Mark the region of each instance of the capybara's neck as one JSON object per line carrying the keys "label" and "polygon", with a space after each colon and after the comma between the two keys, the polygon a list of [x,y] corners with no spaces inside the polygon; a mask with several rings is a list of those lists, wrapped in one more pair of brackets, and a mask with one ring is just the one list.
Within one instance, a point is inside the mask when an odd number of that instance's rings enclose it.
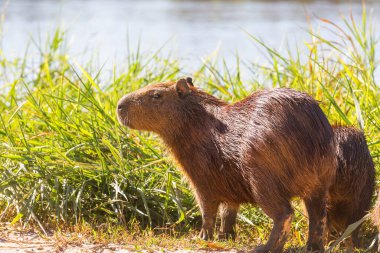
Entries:
{"label": "capybara's neck", "polygon": [[177,122],[173,122],[173,127],[169,130],[171,131],[162,133],[161,136],[176,158],[182,165],[185,170],[189,162],[193,168],[195,164],[199,163],[199,166],[205,167],[211,165],[214,167],[221,163],[216,160],[219,160],[220,152],[218,149],[219,144],[218,141],[220,134],[225,134],[228,130],[227,125],[222,121],[225,104],[223,103],[213,103],[219,101],[214,101],[210,102],[206,100],[192,104],[188,103],[185,109],[181,112],[180,117]]}
{"label": "capybara's neck", "polygon": [[170,128],[170,132],[162,132],[160,135],[176,159],[181,165],[191,180],[197,180],[198,177],[205,177],[211,171],[219,170],[223,165],[223,156],[220,143],[221,136],[227,134],[229,130],[227,125],[223,122],[225,111],[227,104],[205,93],[204,97],[196,96],[197,101],[193,103],[186,102],[186,107],[181,110],[180,118],[173,122],[173,127]]}

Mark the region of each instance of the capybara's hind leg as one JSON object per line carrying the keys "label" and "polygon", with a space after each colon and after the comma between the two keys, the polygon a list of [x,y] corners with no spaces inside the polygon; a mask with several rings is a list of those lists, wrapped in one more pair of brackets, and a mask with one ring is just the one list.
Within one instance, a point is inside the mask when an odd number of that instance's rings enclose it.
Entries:
{"label": "capybara's hind leg", "polygon": [[[359,226],[352,232],[350,238],[347,239],[347,247],[353,249],[360,249],[361,247],[361,241],[359,237],[359,233],[360,233],[361,226]],[[353,219],[349,221],[349,224],[347,224],[347,226],[351,224],[354,223],[360,219],[361,218],[356,218],[358,219]],[[364,216],[365,214],[361,215]]]}
{"label": "capybara's hind leg", "polygon": [[213,238],[213,233],[215,225],[215,221],[217,213],[219,203],[217,201],[208,199],[206,198],[198,198],[198,201],[202,215],[202,228],[199,237],[205,240],[212,240]]}
{"label": "capybara's hind leg", "polygon": [[[346,227],[350,226],[349,225],[354,223],[358,221],[365,216],[370,205],[369,200],[367,205],[364,201],[360,203],[362,205],[361,206],[356,208],[352,207],[354,211],[353,212],[349,219],[348,219]],[[350,237],[350,239],[352,243],[353,248],[359,249],[362,247],[361,242],[359,235],[361,229],[361,225],[359,225],[352,233]],[[364,208],[363,206],[364,204]]]}
{"label": "capybara's hind leg", "polygon": [[307,245],[307,250],[314,252],[324,252],[324,237],[325,235],[327,215],[326,210],[326,202],[327,198],[325,193],[320,193],[312,196],[312,197],[304,199],[305,204],[309,217],[309,231]]}
{"label": "capybara's hind leg", "polygon": [[230,239],[234,240],[236,236],[235,226],[239,205],[237,204],[225,203],[221,203],[220,207],[219,208],[221,220],[221,224],[218,236],[219,241],[220,240],[226,240]]}
{"label": "capybara's hind leg", "polygon": [[353,238],[353,234],[351,234],[351,236],[344,241],[344,246],[345,250],[344,252],[346,253],[350,253],[355,251],[354,241]]}
{"label": "capybara's hind leg", "polygon": [[266,205],[260,205],[264,212],[273,220],[273,227],[269,239],[265,245],[259,246],[252,251],[252,253],[281,253],[290,231],[291,223],[293,215],[293,211],[289,202],[284,201],[284,203],[278,204],[280,203],[275,203],[268,199],[266,200]]}

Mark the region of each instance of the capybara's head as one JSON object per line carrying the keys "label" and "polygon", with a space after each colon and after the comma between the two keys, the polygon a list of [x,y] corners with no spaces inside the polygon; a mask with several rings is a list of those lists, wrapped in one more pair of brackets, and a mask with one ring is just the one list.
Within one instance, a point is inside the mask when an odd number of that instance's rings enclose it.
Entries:
{"label": "capybara's head", "polygon": [[182,78],[176,82],[170,82],[151,84],[145,87],[124,96],[120,99],[117,105],[117,115],[120,123],[133,129],[151,131],[159,133],[169,128],[171,129],[181,117],[182,110],[187,102],[191,93],[197,91],[193,86],[192,79],[188,77],[187,79]]}

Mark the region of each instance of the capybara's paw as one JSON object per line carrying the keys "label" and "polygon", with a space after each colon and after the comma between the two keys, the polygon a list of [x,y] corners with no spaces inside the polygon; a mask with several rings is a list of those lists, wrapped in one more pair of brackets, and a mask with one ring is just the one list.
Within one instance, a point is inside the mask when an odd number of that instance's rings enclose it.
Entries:
{"label": "capybara's paw", "polygon": [[260,245],[256,247],[256,248],[251,251],[248,252],[250,253],[267,253],[271,252],[267,249],[266,245]]}
{"label": "capybara's paw", "polygon": [[212,240],[212,232],[209,231],[205,229],[201,229],[199,236],[199,238],[200,238],[207,241]]}
{"label": "capybara's paw", "polygon": [[312,253],[324,253],[325,251],[323,245],[321,245],[317,243],[308,243],[307,246],[307,252]]}
{"label": "capybara's paw", "polygon": [[227,233],[219,232],[218,235],[218,240],[222,241],[235,240],[236,236],[237,235],[233,232],[231,233]]}

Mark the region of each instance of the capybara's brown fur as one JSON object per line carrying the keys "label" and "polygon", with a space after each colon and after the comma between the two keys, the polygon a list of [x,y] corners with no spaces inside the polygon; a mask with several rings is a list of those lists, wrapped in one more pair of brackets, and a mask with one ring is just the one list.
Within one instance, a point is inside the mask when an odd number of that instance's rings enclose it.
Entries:
{"label": "capybara's brown fur", "polygon": [[380,252],[380,189],[378,189],[377,194],[378,192],[378,196],[376,204],[372,212],[371,217],[373,224],[377,227],[378,231],[378,242],[377,240],[378,246],[378,252]]}
{"label": "capybara's brown fur", "polygon": [[118,118],[121,123],[134,129],[152,131],[158,134],[165,142],[183,169],[195,192],[202,215],[202,227],[200,236],[206,240],[212,236],[218,208],[221,204],[224,215],[233,215],[241,203],[257,204],[273,220],[274,225],[268,241],[265,245],[256,248],[253,252],[281,252],[288,235],[293,214],[290,200],[297,195],[304,200],[309,214],[309,227],[308,248],[324,252],[323,235],[326,224],[326,205],[328,190],[335,177],[336,165],[335,147],[332,127],[316,101],[306,94],[289,89],[275,89],[256,92],[237,103],[228,104],[194,87],[190,78],[173,82],[153,84],[126,95],[119,101],[117,110]]}
{"label": "capybara's brown fur", "polygon": [[[375,173],[373,161],[368,148],[363,131],[351,127],[333,127],[334,132],[337,156],[337,169],[335,181],[329,191],[328,205],[327,206],[328,226],[330,234],[336,232],[341,233],[351,224],[359,220],[370,210],[371,200],[373,195],[375,182]],[[360,241],[358,236],[359,228],[351,234],[351,245],[355,247],[360,247]]]}
{"label": "capybara's brown fur", "polygon": [[[341,233],[351,224],[359,220],[369,211],[375,183],[375,173],[373,161],[366,142],[364,134],[361,130],[351,127],[335,126],[333,128],[336,146],[337,166],[336,178],[329,191],[329,196],[327,205],[328,229],[329,234]],[[234,238],[234,228],[236,221],[237,209],[225,211],[220,213],[221,219],[221,231],[227,231],[227,235]],[[358,236],[359,227],[352,233],[349,244],[359,249],[360,246],[360,240]],[[380,228],[380,197],[372,215],[375,224]],[[222,233],[222,239],[226,236]]]}

